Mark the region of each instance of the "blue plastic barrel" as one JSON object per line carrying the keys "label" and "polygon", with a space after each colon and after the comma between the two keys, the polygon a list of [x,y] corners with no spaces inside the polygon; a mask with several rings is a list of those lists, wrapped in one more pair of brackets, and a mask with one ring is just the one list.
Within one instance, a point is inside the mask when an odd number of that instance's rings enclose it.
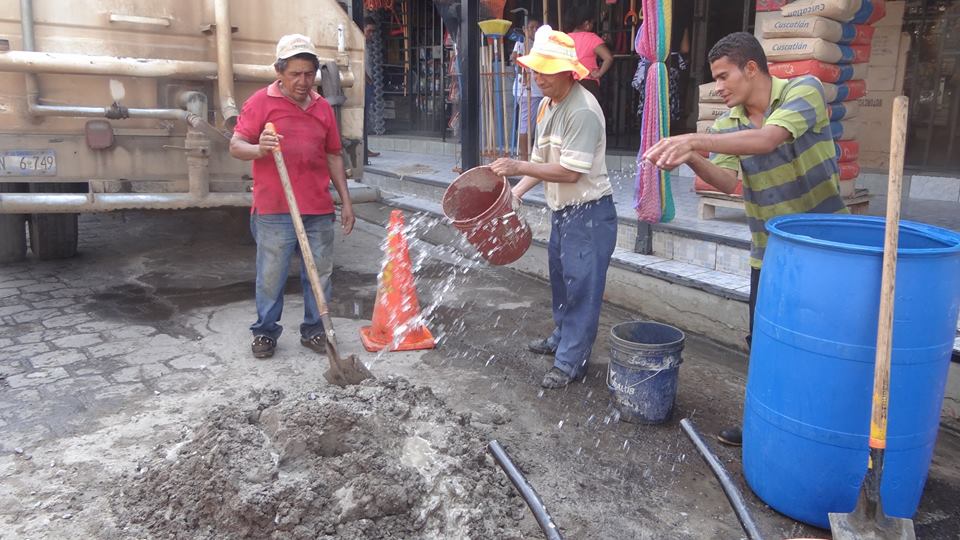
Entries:
{"label": "blue plastic barrel", "polygon": [[674,407],[677,387],[679,365],[682,361],[681,355],[685,339],[683,332],[669,325],[653,322],[636,321],[617,324],[611,330],[609,343],[610,361],[608,368],[607,384],[614,403],[620,412],[620,419],[634,423],[655,424],[664,422],[670,418]]}
{"label": "blue plastic barrel", "polygon": [[[828,513],[852,511],[866,470],[885,223],[881,217],[807,214],[779,217],[768,221],[770,236],[761,273],[746,394],[743,431],[743,468],[748,484],[758,496],[777,511],[814,526],[828,527]],[[904,220],[900,226],[891,365],[888,437],[881,493],[886,514],[910,519],[919,505],[934,448],[960,302],[960,235],[952,231]]]}

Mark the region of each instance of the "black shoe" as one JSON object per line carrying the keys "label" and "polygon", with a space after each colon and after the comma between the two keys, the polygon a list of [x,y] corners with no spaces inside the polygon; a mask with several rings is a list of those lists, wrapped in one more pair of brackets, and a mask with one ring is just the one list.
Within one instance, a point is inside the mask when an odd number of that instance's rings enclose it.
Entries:
{"label": "black shoe", "polygon": [[269,358],[273,356],[276,348],[277,342],[275,339],[265,335],[256,335],[252,344],[251,349],[254,357],[260,359]]}
{"label": "black shoe", "polygon": [[554,355],[556,351],[556,347],[551,347],[547,339],[539,339],[531,341],[528,345],[528,349],[533,352],[538,354],[545,355]]}
{"label": "black shoe", "polygon": [[740,427],[732,427],[721,430],[717,435],[717,439],[722,443],[729,446],[742,446],[742,431]]}
{"label": "black shoe", "polygon": [[555,389],[567,386],[574,379],[558,368],[552,367],[546,374],[541,382],[541,386],[548,389]]}
{"label": "black shoe", "polygon": [[301,337],[301,344],[305,347],[309,348],[318,353],[323,354],[327,354],[326,343],[326,339],[324,334],[320,333],[311,338],[307,338]]}

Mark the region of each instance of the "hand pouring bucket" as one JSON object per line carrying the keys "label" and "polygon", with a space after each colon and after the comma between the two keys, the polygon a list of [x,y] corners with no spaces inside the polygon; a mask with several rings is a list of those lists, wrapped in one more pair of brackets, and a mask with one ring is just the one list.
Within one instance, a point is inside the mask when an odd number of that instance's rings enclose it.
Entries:
{"label": "hand pouring bucket", "polygon": [[511,187],[504,177],[496,175],[487,165],[467,170],[451,184],[443,196],[442,205],[444,214],[490,264],[503,265],[514,262],[526,252],[532,242],[532,232],[525,220],[513,209]]}

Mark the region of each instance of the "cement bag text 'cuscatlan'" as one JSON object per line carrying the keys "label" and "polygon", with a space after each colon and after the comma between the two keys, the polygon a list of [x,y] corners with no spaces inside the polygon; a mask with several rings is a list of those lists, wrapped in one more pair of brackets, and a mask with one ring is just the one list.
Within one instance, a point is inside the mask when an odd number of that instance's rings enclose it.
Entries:
{"label": "cement bag text 'cuscatlan'", "polygon": [[772,62],[781,62],[805,60],[813,59],[832,64],[840,64],[863,63],[869,62],[871,49],[869,45],[838,45],[819,38],[775,38],[763,40],[762,44],[767,58]]}
{"label": "cement bag text 'cuscatlan'", "polygon": [[821,16],[841,22],[848,22],[858,24],[873,24],[885,16],[886,12],[885,0],[801,0],[788,4],[781,8],[782,15],[788,17]]}
{"label": "cement bag text 'cuscatlan'", "polygon": [[874,28],[866,25],[858,25],[850,23],[843,23],[822,17],[810,16],[812,17],[781,17],[764,20],[762,27],[762,34],[764,38],[785,38],[789,37],[810,38],[819,38],[831,42],[839,44],[866,45],[870,44],[874,33]]}

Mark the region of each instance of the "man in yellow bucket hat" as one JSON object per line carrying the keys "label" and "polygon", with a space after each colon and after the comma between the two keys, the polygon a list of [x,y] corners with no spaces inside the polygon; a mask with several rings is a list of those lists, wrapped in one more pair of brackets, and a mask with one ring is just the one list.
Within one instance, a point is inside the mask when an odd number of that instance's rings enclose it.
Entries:
{"label": "man in yellow bucket hat", "polygon": [[548,250],[553,312],[555,328],[549,337],[531,342],[529,347],[533,352],[556,355],[554,365],[546,374],[541,384],[546,388],[560,388],[585,375],[598,327],[607,270],[616,242],[617,218],[605,161],[606,148],[605,119],[601,108],[595,97],[576,81],[589,71],[578,61],[573,38],[546,25],[537,30],[530,54],[518,58],[517,62],[533,71],[536,82],[545,94],[538,111],[536,137],[529,162],[502,158],[491,164],[492,170],[501,176],[524,176],[512,190],[518,199],[543,181],[547,205],[552,211],[552,226]]}

